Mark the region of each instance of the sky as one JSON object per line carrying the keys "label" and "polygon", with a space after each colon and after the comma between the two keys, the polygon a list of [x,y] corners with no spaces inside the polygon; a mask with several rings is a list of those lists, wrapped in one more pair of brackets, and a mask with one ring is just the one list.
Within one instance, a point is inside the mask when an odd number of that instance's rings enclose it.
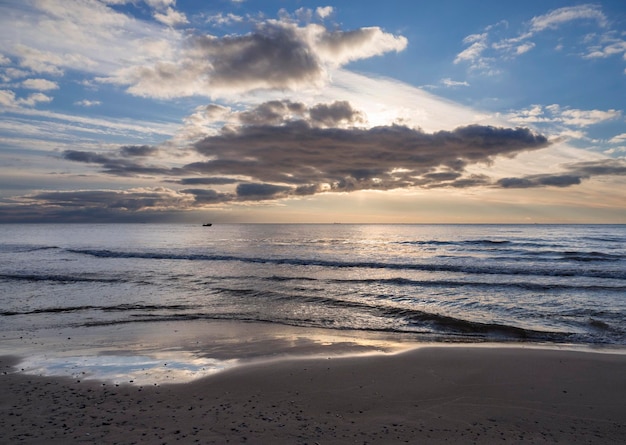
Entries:
{"label": "sky", "polygon": [[520,3],[497,0],[374,0],[321,2],[274,0],[0,0],[0,223],[50,222],[441,223],[626,223],[626,1],[598,1],[528,0]]}

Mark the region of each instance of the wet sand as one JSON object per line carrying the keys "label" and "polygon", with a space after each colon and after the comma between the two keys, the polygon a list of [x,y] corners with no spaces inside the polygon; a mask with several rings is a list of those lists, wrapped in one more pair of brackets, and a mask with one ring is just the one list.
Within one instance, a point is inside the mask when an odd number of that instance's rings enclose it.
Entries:
{"label": "wet sand", "polygon": [[285,444],[506,443],[586,443],[603,444],[626,443],[626,355],[548,349],[460,347],[429,347],[393,355],[374,355],[365,357],[280,360],[238,367],[191,383],[154,386],[115,385],[67,378],[30,376],[15,371],[16,358],[3,357],[0,364],[0,443],[57,444],[97,443],[102,444],[207,444],[212,443]]}

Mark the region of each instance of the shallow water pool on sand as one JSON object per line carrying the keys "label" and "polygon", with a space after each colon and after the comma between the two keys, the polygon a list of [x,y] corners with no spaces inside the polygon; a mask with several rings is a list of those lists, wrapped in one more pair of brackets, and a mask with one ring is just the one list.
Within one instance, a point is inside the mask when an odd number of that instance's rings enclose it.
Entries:
{"label": "shallow water pool on sand", "polygon": [[97,380],[121,384],[148,385],[168,383],[183,383],[248,363],[291,357],[308,357],[317,356],[332,357],[378,353],[394,353],[418,346],[415,341],[398,335],[299,328],[269,324],[222,321],[136,323],[111,327],[72,328],[50,331],[36,331],[29,335],[4,335],[0,350],[0,355],[16,355],[23,358],[18,367],[20,371],[31,375],[64,376],[80,380]]}

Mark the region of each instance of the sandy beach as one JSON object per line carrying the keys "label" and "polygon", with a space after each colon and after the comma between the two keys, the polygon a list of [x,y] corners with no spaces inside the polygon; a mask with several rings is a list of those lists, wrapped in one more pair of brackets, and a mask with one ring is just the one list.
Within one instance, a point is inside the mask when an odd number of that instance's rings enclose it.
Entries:
{"label": "sandy beach", "polygon": [[15,371],[16,358],[2,357],[0,373],[0,443],[57,444],[80,443],[118,444],[202,444],[215,443],[284,444],[497,443],[584,443],[613,444],[626,442],[626,386],[624,382],[626,355],[517,347],[444,347],[422,348],[399,354],[362,357],[277,360],[239,367],[189,383],[141,387],[55,377],[28,376]]}

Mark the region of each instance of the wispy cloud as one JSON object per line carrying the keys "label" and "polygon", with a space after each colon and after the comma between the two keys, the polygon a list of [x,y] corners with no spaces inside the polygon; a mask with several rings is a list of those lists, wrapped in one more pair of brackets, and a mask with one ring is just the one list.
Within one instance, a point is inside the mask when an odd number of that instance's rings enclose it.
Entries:
{"label": "wispy cloud", "polygon": [[591,4],[585,4],[587,5],[570,6],[557,9],[550,12],[544,15],[533,17],[530,22],[530,32],[535,33],[550,29],[556,29],[566,23],[579,20],[586,20],[595,21],[599,26],[603,27],[607,26],[607,18],[599,5]]}
{"label": "wispy cloud", "polygon": [[97,100],[89,100],[86,99],[82,100],[74,102],[75,105],[86,107],[91,107],[101,105],[101,102]]}
{"label": "wispy cloud", "polygon": [[[178,125],[159,122],[153,122],[120,118],[101,118],[70,114],[32,108],[30,103],[22,103],[24,99],[16,99],[14,93],[0,90],[0,104],[7,107],[0,123],[0,129],[20,138],[15,139],[17,145],[27,148],[35,143],[34,139],[54,139],[57,148],[76,143],[76,134],[84,135],[91,135],[94,139],[91,143],[103,145],[112,138],[123,137],[131,140],[170,136],[176,133]],[[81,143],[86,144],[85,140],[81,137]],[[33,102],[32,98],[27,102]]]}
{"label": "wispy cloud", "polygon": [[466,81],[456,81],[449,78],[445,78],[441,80],[441,84],[447,87],[466,87],[471,85]]}
{"label": "wispy cloud", "polygon": [[[600,5],[590,4],[558,8],[542,15],[531,18],[522,32],[512,37],[505,36],[509,29],[508,23],[503,21],[485,28],[482,33],[469,35],[462,41],[467,47],[458,53],[454,61],[455,64],[465,63],[471,70],[489,74],[497,73],[496,63],[498,60],[516,58],[534,49],[538,44],[533,40],[538,34],[552,31],[571,23],[593,23],[601,33],[587,34],[586,46],[580,55],[585,58],[603,58],[626,53],[626,41],[609,28],[609,22]],[[558,43],[555,49],[560,50],[564,48],[563,43]]]}
{"label": "wispy cloud", "polygon": [[520,124],[543,123],[560,123],[568,126],[579,127],[586,127],[610,120],[616,119],[622,117],[622,111],[613,109],[607,110],[585,110],[566,108],[555,104],[547,106],[535,105],[526,109],[511,113],[506,116],[508,120]]}
{"label": "wispy cloud", "polygon": [[[71,7],[63,0],[49,0],[45,2],[26,0],[17,4],[0,3],[0,52],[11,59],[11,64],[8,68],[52,76],[62,76],[69,69],[84,73],[107,75],[128,63],[140,64],[163,57],[167,58],[176,50],[182,37],[178,32],[158,24],[141,21],[118,11],[97,0],[85,0],[73,3]],[[166,2],[160,2],[158,8],[167,8]]]}
{"label": "wispy cloud", "polygon": [[547,105],[549,106],[536,105],[520,110],[512,111],[504,116],[507,121],[520,125],[531,125],[549,132],[551,136],[568,139],[588,140],[587,132],[589,127],[610,121],[614,121],[620,119],[623,115],[621,110],[610,109],[608,110],[585,110],[563,107],[557,104]]}

